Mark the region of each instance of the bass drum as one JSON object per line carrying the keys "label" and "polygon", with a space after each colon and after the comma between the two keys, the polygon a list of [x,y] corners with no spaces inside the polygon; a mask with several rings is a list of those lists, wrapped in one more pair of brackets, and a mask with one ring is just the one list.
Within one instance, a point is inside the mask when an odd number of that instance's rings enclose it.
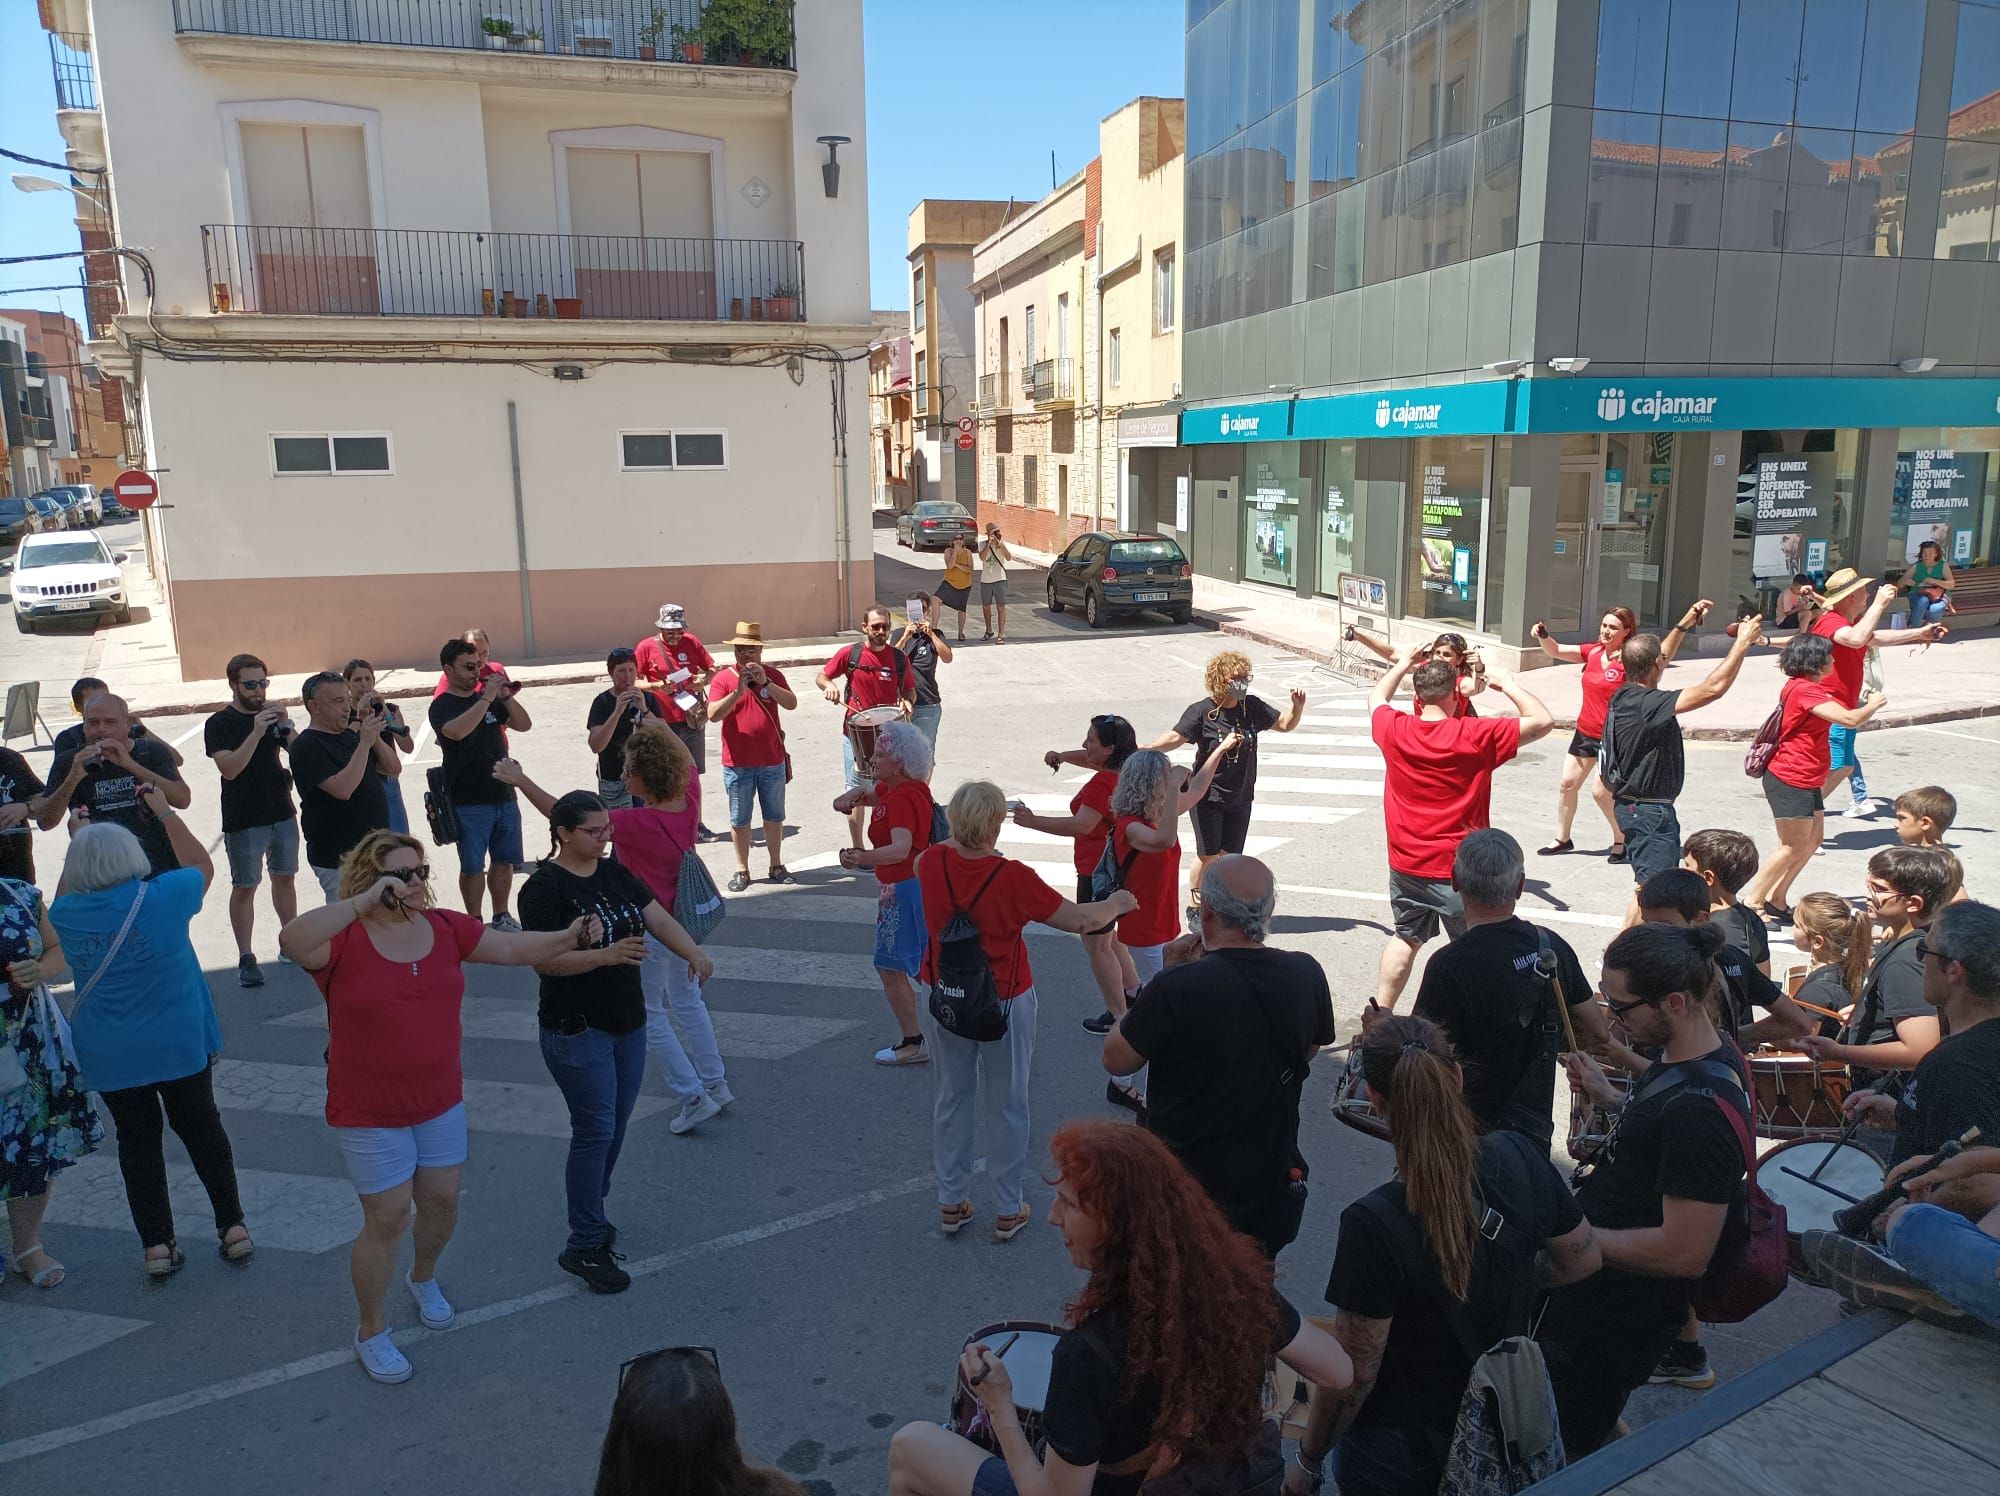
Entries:
{"label": "bass drum", "polygon": [[1882,1189],[1887,1170],[1873,1154],[1855,1145],[1815,1139],[1798,1139],[1780,1144],[1763,1155],[1756,1168],[1757,1183],[1771,1200],[1785,1208],[1789,1255],[1793,1273],[1811,1282],[1801,1251],[1803,1233],[1810,1230],[1837,1231],[1836,1213]]}
{"label": "bass drum", "polygon": [[1390,1141],[1390,1133],[1386,1119],[1368,1096],[1362,1074],[1362,1056],[1358,1042],[1349,1051],[1343,1067],[1335,1078],[1331,1109],[1337,1121],[1380,1141]]}
{"label": "bass drum", "polygon": [[[1063,1332],[1059,1326],[1033,1321],[1008,1321],[983,1326],[965,1339],[964,1349],[983,1342],[1007,1368],[1022,1429],[1039,1459],[1045,1448],[1044,1420],[1056,1343]],[[964,1438],[997,1455],[1002,1452],[986,1410],[959,1367],[947,1426]]]}

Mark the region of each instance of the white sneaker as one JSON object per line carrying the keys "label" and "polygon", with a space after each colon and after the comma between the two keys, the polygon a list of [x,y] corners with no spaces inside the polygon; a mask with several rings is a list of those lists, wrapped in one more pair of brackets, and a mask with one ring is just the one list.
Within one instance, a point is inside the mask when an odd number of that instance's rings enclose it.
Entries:
{"label": "white sneaker", "polygon": [[725,1079],[705,1087],[706,1093],[715,1103],[718,1110],[725,1108],[732,1104],[735,1098]]}
{"label": "white sneaker", "polygon": [[876,1064],[886,1066],[910,1065],[927,1063],[930,1057],[925,1043],[921,1038],[913,1043],[903,1042],[878,1050],[873,1057]]}
{"label": "white sneaker", "polygon": [[523,928],[511,914],[501,914],[494,917],[489,923],[489,927],[494,930],[505,933],[521,933]]}
{"label": "white sneaker", "polygon": [[363,1341],[357,1334],[354,1344],[354,1351],[366,1374],[379,1383],[388,1384],[399,1384],[413,1377],[414,1367],[394,1343],[391,1333],[386,1330],[376,1336]]}
{"label": "white sneaker", "polygon": [[1874,816],[1879,808],[1878,803],[1872,799],[1861,799],[1857,798],[1843,814],[1849,818],[1865,819]]}
{"label": "white sneaker", "polygon": [[442,1329],[449,1327],[455,1319],[455,1311],[434,1279],[419,1282],[406,1276],[406,1287],[419,1309],[421,1322],[429,1329]]}
{"label": "white sneaker", "polygon": [[670,1131],[676,1135],[686,1134],[704,1122],[718,1115],[722,1105],[704,1090],[684,1100],[679,1112],[669,1123]]}

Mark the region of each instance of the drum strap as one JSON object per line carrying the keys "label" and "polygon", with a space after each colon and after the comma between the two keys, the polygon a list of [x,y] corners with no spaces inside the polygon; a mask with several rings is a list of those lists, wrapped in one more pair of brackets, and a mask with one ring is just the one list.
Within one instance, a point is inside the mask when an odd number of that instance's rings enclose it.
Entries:
{"label": "drum strap", "polygon": [[[1534,969],[1543,982],[1536,1008],[1522,1017],[1523,1026],[1539,1022],[1538,1042],[1529,1062],[1501,1114],[1498,1126],[1509,1127],[1546,1144],[1553,1138],[1552,1123],[1547,1115],[1547,1102],[1542,1099],[1544,1085],[1552,1091],[1559,1048],[1576,1049],[1576,1041],[1549,932],[1535,926],[1538,948]],[[1562,1038],[1557,1040],[1558,1024]]]}
{"label": "drum strap", "polygon": [[1304,1052],[1288,1050],[1269,1008],[1230,959],[1212,951],[1203,959],[1227,971],[1242,994],[1245,1005],[1256,1011],[1268,1042],[1267,1052],[1273,1068],[1275,1085],[1288,1101],[1285,1143],[1291,1155],[1289,1168],[1298,1171],[1301,1180],[1308,1177],[1309,1169],[1297,1143],[1298,1100],[1309,1058]]}

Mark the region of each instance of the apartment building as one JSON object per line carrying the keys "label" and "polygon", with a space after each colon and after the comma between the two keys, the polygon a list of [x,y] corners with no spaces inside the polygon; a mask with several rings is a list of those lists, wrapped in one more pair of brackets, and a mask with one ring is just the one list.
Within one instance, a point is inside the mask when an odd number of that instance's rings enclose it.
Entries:
{"label": "apartment building", "polygon": [[874,507],[905,511],[915,502],[912,483],[913,427],[912,398],[912,351],[909,333],[903,333],[874,342],[869,349],[870,444]]}
{"label": "apartment building", "polygon": [[19,342],[25,354],[36,357],[44,380],[45,415],[50,422],[51,444],[41,449],[50,471],[42,486],[76,483],[106,488],[119,470],[126,443],[121,419],[125,403],[120,382],[105,375],[87,359],[85,333],[72,318],[60,312],[37,309],[0,307],[0,318],[20,330]]}
{"label": "apartment building", "polygon": [[702,0],[411,0],[365,8],[337,0],[46,0],[45,17],[90,59],[117,238],[145,255],[123,265],[124,312],[94,356],[137,373],[149,464],[165,470],[167,578],[183,672],[205,678],[246,645],[283,671],[352,657],[422,664],[447,636],[478,622],[504,658],[590,652],[645,633],[662,600],[682,602],[700,631],[756,616],[773,637],[842,629],[872,595],[865,350],[870,342],[860,0],[749,0],[711,10]]}
{"label": "apartment building", "polygon": [[974,249],[972,284],[978,375],[978,469],[982,519],[999,519],[1007,533],[1029,547],[1058,552],[1079,532],[1114,525],[1156,526],[1177,518],[1168,498],[1178,459],[1159,455],[1178,449],[1179,307],[1177,252],[1182,205],[1183,114],[1180,100],[1143,96],[1100,122],[1100,153],[1082,170],[993,232]]}
{"label": "apartment building", "polygon": [[0,314],[0,442],[4,442],[4,470],[0,470],[1,491],[14,496],[27,496],[58,482],[54,458],[56,436],[43,357],[29,346],[29,328],[20,320]]}
{"label": "apartment building", "polygon": [[913,498],[951,501],[974,507],[977,482],[977,448],[960,444],[958,423],[975,408],[978,387],[972,265],[974,247],[1026,205],[1008,201],[922,199],[911,211],[908,222],[910,310],[907,321],[912,340],[915,411]]}

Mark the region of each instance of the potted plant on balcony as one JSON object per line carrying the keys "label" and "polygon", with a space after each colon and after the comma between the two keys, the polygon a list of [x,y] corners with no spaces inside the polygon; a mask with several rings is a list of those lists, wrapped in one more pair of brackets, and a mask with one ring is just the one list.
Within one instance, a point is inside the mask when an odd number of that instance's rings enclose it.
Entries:
{"label": "potted plant on balcony", "polygon": [[738,66],[788,66],[791,59],[793,22],[791,0],[708,0],[699,28],[709,53],[717,62]]}
{"label": "potted plant on balcony", "polygon": [[480,28],[487,38],[488,48],[495,50],[503,50],[508,46],[515,29],[514,22],[509,18],[493,15],[485,15],[480,22]]}
{"label": "potted plant on balcony", "polygon": [[543,32],[538,28],[530,27],[510,38],[510,43],[522,50],[538,52],[543,50]]}
{"label": "potted plant on balcony", "polygon": [[772,321],[787,322],[794,320],[797,294],[797,286],[780,282],[765,299],[764,306],[768,319]]}
{"label": "potted plant on balcony", "polygon": [[702,27],[690,28],[677,23],[671,29],[674,45],[681,59],[692,64],[702,64],[705,59],[706,47]]}
{"label": "potted plant on balcony", "polygon": [[638,28],[637,33],[639,59],[645,61],[657,61],[659,43],[669,32],[669,19],[666,10],[656,8],[652,11],[646,24]]}
{"label": "potted plant on balcony", "polygon": [[568,297],[558,296],[553,298],[556,318],[560,320],[579,320],[582,315],[582,299],[578,297]]}

